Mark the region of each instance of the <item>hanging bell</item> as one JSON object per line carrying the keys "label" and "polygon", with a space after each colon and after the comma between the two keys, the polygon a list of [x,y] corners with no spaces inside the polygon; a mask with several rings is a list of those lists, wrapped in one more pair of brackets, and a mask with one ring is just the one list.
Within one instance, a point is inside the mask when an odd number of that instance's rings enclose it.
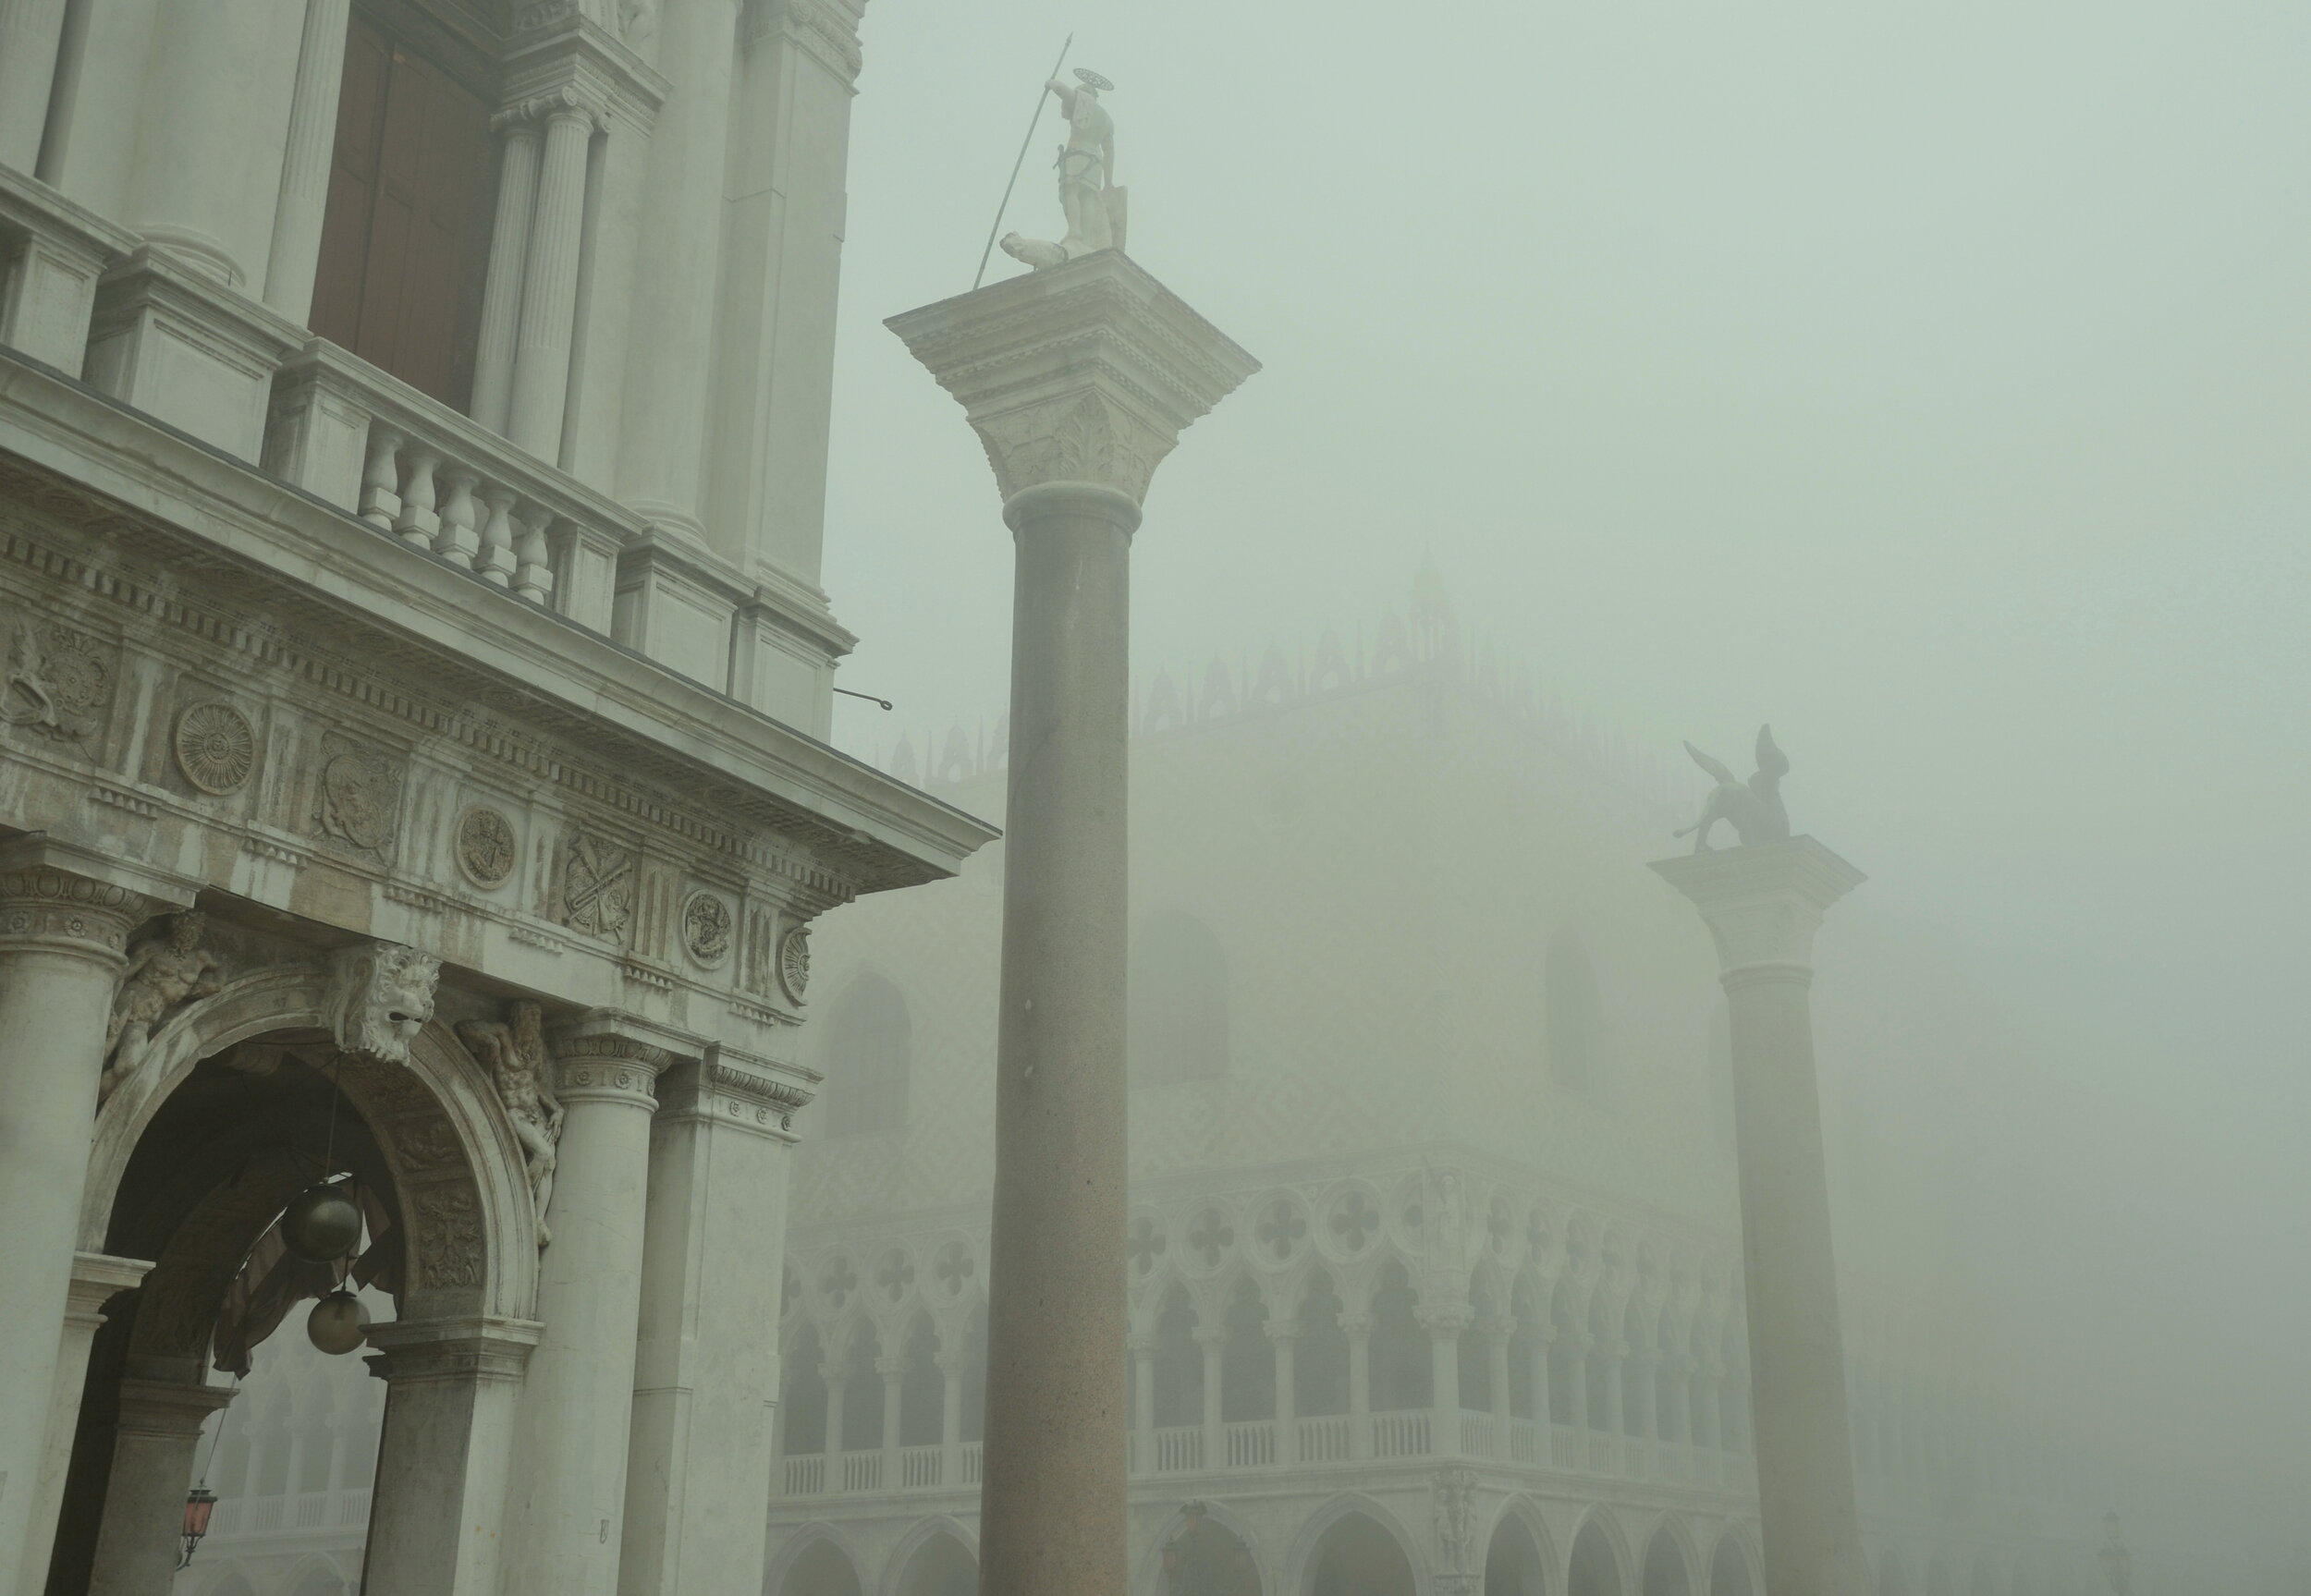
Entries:
{"label": "hanging bell", "polygon": [[366,1308],[353,1292],[340,1288],[320,1298],[309,1316],[307,1329],[310,1341],[322,1352],[334,1356],[349,1353],[362,1345],[371,1317]]}
{"label": "hanging bell", "polygon": [[360,1210],[337,1187],[324,1183],[307,1188],[291,1200],[279,1221],[283,1242],[291,1253],[310,1262],[329,1262],[347,1256],[359,1238],[362,1224]]}

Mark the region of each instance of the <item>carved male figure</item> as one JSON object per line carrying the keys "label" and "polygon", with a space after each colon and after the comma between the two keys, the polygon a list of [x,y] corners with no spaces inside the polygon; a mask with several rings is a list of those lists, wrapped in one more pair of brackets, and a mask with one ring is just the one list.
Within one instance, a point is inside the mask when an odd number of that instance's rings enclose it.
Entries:
{"label": "carved male figure", "polygon": [[222,963],[202,945],[206,925],[205,916],[195,910],[174,915],[166,931],[132,950],[115,998],[106,1037],[106,1066],[100,1082],[100,1102],[141,1066],[153,1029],[179,1006],[216,993],[223,984]]}
{"label": "carved male figure", "polygon": [[537,1220],[539,1247],[551,1241],[544,1216],[550,1200],[565,1111],[552,1090],[539,1005],[519,1002],[513,1005],[511,1024],[483,1020],[460,1021],[454,1029],[474,1058],[487,1070],[524,1151]]}
{"label": "carved male figure", "polygon": [[1779,786],[1791,766],[1774,741],[1769,725],[1760,727],[1755,752],[1757,769],[1745,784],[1736,780],[1729,768],[1686,742],[1686,752],[1717,781],[1695,824],[1674,833],[1678,836],[1694,835],[1694,852],[1711,851],[1708,837],[1713,825],[1721,820],[1732,824],[1742,846],[1788,840],[1791,833]]}

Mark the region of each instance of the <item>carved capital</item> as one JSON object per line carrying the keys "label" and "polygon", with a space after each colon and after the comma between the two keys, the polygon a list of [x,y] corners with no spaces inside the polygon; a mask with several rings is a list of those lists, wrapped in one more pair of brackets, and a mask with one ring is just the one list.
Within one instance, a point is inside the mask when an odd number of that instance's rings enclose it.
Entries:
{"label": "carved capital", "polygon": [[1279,1342],[1296,1340],[1302,1334],[1302,1325],[1298,1319],[1268,1320],[1264,1325],[1265,1333],[1272,1342]]}
{"label": "carved capital", "polygon": [[774,1066],[717,1047],[701,1060],[676,1063],[659,1080],[655,1089],[661,1119],[686,1118],[723,1125],[780,1138],[791,1136],[793,1115],[812,1100],[813,1092],[800,1080],[772,1073]]}
{"label": "carved capital", "polygon": [[35,832],[0,846],[0,948],[36,946],[80,955],[117,968],[124,956],[129,933],[151,915],[190,904],[199,884],[188,878],[131,865],[87,848]]}
{"label": "carved capital", "polygon": [[1475,1315],[1473,1308],[1465,1304],[1445,1304],[1421,1307],[1415,1310],[1415,1321],[1433,1336],[1457,1334],[1467,1329],[1474,1322]]}
{"label": "carved capital", "polygon": [[1815,936],[1825,910],[1865,879],[1861,871],[1808,835],[1766,843],[1657,861],[1650,867],[1697,906],[1716,943],[1723,977],[1730,983],[1742,979],[1804,979],[1810,970]]}
{"label": "carved capital", "polygon": [[155,1438],[181,1439],[198,1435],[210,1415],[228,1406],[238,1388],[149,1379],[125,1378],[119,1383],[117,1429],[121,1434]]}
{"label": "carved capital", "polygon": [[467,1315],[436,1320],[388,1322],[369,1326],[365,1340],[375,1352],[364,1358],[373,1376],[389,1381],[513,1382],[521,1378],[528,1358],[542,1335],[542,1323],[491,1315]]}
{"label": "carved capital", "polygon": [[967,419],[982,439],[1004,499],[1047,482],[1082,482],[1113,490],[1138,503],[1153,473],[1182,431],[1259,368],[1255,360],[1119,251],[1105,250],[894,317],[886,323],[965,408]]}

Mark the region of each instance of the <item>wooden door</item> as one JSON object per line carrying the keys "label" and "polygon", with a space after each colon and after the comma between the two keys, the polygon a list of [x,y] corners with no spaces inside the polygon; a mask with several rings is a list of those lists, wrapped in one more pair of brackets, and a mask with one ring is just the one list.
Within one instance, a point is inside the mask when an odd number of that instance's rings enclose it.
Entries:
{"label": "wooden door", "polygon": [[313,330],[447,405],[464,409],[471,387],[495,185],[495,150],[483,95],[387,23],[357,10],[349,25],[337,129],[313,309]]}

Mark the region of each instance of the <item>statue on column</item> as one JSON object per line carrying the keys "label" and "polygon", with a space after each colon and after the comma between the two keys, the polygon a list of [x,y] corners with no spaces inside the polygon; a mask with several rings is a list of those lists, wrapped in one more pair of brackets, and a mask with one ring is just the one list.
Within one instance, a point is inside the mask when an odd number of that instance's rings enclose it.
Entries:
{"label": "statue on column", "polygon": [[538,1244],[542,1250],[552,1239],[544,1219],[552,1191],[565,1113],[548,1080],[550,1063],[543,1034],[541,1008],[532,1002],[513,1005],[511,1024],[486,1020],[469,1020],[457,1023],[455,1031],[476,1061],[486,1069],[523,1150],[537,1222]]}
{"label": "statue on column", "polygon": [[99,1086],[99,1103],[141,1066],[153,1031],[178,1008],[221,991],[224,966],[203,944],[207,919],[198,911],[188,911],[172,916],[165,932],[146,941],[131,952],[114,1002],[107,1029],[104,1069]]}
{"label": "statue on column", "polygon": [[1742,846],[1789,840],[1791,830],[1779,791],[1779,781],[1790,770],[1789,761],[1774,742],[1769,725],[1760,727],[1755,749],[1756,772],[1744,783],[1737,780],[1728,767],[1688,742],[1683,747],[1695,762],[1717,781],[1694,825],[1677,831],[1674,836],[1694,835],[1694,853],[1711,851],[1708,837],[1713,825],[1721,820],[1732,825]]}
{"label": "statue on column", "polygon": [[1046,81],[1045,90],[1058,97],[1069,125],[1069,139],[1059,149],[1056,164],[1058,192],[1067,225],[1066,237],[1058,242],[1026,238],[1013,231],[999,241],[1005,252],[1040,271],[1097,250],[1124,248],[1128,190],[1114,184],[1114,123],[1098,97],[1114,85],[1098,74],[1076,67],[1077,85],[1070,85],[1056,78]]}

